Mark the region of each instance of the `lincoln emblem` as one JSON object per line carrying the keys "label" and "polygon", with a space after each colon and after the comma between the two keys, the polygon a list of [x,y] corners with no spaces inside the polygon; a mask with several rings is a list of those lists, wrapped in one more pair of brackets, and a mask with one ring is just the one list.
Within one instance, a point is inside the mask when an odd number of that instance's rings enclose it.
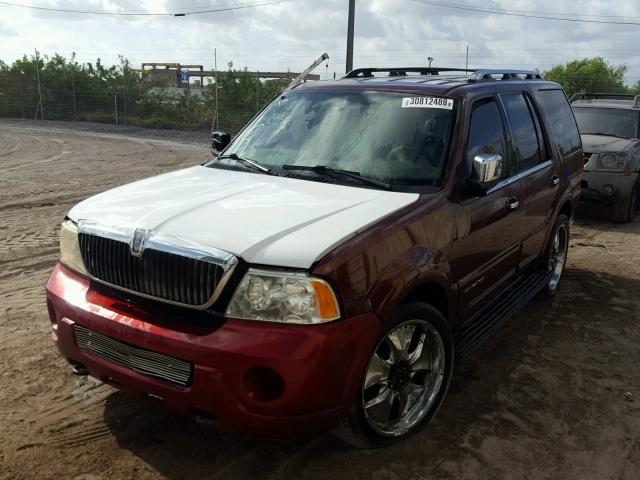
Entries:
{"label": "lincoln emblem", "polygon": [[144,242],[147,235],[147,230],[138,228],[134,232],[130,245],[130,250],[132,255],[138,257],[142,255],[144,248]]}

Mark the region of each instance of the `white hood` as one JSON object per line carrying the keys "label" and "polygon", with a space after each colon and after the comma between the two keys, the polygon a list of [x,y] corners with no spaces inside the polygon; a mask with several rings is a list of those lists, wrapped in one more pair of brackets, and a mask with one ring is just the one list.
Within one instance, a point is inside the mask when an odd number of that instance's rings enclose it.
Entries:
{"label": "white hood", "polygon": [[214,247],[232,253],[250,263],[297,268],[307,268],[344,240],[355,235],[366,227],[417,200],[417,194],[391,192],[264,175],[229,171],[198,166],[132,183],[92,197],[76,205],[69,213],[69,217],[77,222],[81,220],[98,222],[103,225],[135,229],[140,228],[190,241],[203,246]]}

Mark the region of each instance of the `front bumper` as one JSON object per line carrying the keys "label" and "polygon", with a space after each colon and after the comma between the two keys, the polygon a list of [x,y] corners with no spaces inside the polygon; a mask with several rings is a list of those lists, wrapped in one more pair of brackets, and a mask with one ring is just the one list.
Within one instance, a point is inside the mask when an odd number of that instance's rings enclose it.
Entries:
{"label": "front bumper", "polygon": [[[229,319],[212,327],[187,325],[161,318],[140,307],[107,296],[91,288],[90,281],[57,264],[47,283],[48,308],[52,323],[52,337],[63,356],[74,365],[80,364],[93,376],[122,390],[161,399],[170,409],[211,417],[222,427],[249,435],[274,438],[294,437],[332,428],[348,412],[356,395],[367,360],[382,332],[382,324],[375,314],[367,314],[324,325],[310,326],[290,326]],[[73,333],[76,324],[129,345],[192,362],[194,367],[190,386],[182,387],[160,381],[106,361],[78,347]],[[259,401],[247,380],[248,372],[267,371],[276,373],[282,379],[283,389],[276,399]]]}
{"label": "front bumper", "polygon": [[581,199],[588,201],[598,201],[604,203],[610,204],[626,198],[630,195],[637,180],[638,176],[638,172],[602,172],[598,171],[594,172],[585,171],[582,180],[582,186]]}

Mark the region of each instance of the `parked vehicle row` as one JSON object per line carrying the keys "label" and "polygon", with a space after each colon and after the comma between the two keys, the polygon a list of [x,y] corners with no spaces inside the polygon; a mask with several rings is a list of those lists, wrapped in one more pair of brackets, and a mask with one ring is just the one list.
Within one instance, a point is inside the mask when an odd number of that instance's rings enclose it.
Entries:
{"label": "parked vehicle row", "polygon": [[581,134],[585,152],[585,160],[582,199],[589,201],[598,201],[611,206],[611,219],[616,222],[631,222],[640,210],[640,95],[583,93],[574,95],[571,101]]}
{"label": "parked vehicle row", "polygon": [[235,137],[214,133],[216,157],[208,163],[126,185],[85,200],[69,210],[61,231],[61,260],[48,280],[47,297],[53,340],[78,374],[89,374],[120,389],[162,400],[167,406],[246,434],[271,437],[298,436],[329,429],[351,444],[364,447],[386,445],[416,433],[435,416],[446,395],[456,358],[467,356],[535,295],[550,297],[557,293],[568,254],[570,224],[580,193],[584,153],[572,109],[560,85],[528,71],[369,68],[353,71],[341,80],[294,86],[281,94]]}

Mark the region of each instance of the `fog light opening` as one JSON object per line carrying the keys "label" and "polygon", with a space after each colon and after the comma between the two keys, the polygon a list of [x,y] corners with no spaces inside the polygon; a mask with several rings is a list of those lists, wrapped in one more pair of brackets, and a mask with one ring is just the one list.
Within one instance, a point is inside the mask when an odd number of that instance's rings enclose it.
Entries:
{"label": "fog light opening", "polygon": [[218,423],[217,417],[211,413],[195,408],[191,409],[191,413],[196,422],[202,426],[212,428],[217,427]]}
{"label": "fog light opening", "polygon": [[87,376],[89,373],[86,367],[81,363],[74,360],[68,360],[72,367],[72,372],[74,375],[81,376]]}
{"label": "fog light opening", "polygon": [[272,402],[281,397],[284,392],[284,382],[282,378],[277,372],[272,369],[263,367],[252,367],[244,375],[242,381],[243,387],[247,395],[252,399],[259,402]]}
{"label": "fog light opening", "polygon": [[613,186],[609,184],[605,184],[607,185],[604,185],[603,190],[606,194],[612,194],[614,191],[615,190]]}
{"label": "fog light opening", "polygon": [[47,299],[47,307],[50,319],[50,321],[54,330],[58,328],[57,327],[58,319],[57,314],[52,302],[51,301]]}

